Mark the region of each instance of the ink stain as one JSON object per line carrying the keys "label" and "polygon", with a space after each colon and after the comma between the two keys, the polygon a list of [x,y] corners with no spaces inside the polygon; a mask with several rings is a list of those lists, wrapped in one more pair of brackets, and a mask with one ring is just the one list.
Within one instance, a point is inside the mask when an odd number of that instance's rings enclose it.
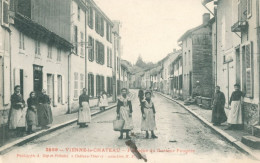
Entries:
{"label": "ink stain", "polygon": [[140,153],[138,150],[138,149],[136,145],[132,140],[129,140],[124,143],[129,147],[131,151],[135,156],[137,159],[141,159],[145,161],[146,163],[147,161],[147,159],[142,155]]}

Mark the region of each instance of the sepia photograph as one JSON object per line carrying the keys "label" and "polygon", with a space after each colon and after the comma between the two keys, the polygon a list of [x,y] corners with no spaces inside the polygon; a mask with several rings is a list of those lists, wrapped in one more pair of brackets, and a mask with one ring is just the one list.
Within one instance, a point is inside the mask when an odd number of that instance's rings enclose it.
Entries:
{"label": "sepia photograph", "polygon": [[101,163],[134,163],[139,162],[164,163],[251,163],[260,162],[260,0],[0,0],[0,163],[84,163],[88,162]]}

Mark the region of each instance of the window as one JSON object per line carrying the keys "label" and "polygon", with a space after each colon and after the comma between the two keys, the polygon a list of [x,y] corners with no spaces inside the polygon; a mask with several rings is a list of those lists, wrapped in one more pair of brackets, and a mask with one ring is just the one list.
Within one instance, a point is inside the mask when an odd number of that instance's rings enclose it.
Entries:
{"label": "window", "polygon": [[110,49],[110,66],[112,69],[112,57],[113,59],[112,54],[112,49]]}
{"label": "window", "polygon": [[78,19],[80,22],[80,13],[81,11],[79,5],[78,7]]}
{"label": "window", "polygon": [[112,95],[113,91],[113,89],[112,86],[113,88],[112,81],[112,77],[107,77],[107,93],[108,95]]}
{"label": "window", "polygon": [[80,74],[80,90],[81,94],[84,87],[84,74]]}
{"label": "window", "polygon": [[99,29],[98,31],[99,25],[99,16],[97,12],[95,12],[95,30],[99,35]]}
{"label": "window", "polygon": [[252,15],[252,0],[247,0],[247,18],[250,18]]}
{"label": "window", "polygon": [[25,50],[24,39],[24,34],[21,32],[19,32],[19,49],[24,50]]}
{"label": "window", "polygon": [[90,36],[89,35],[88,43],[91,48],[88,49],[88,55],[89,61],[92,61],[90,62],[94,61],[94,39]]}
{"label": "window", "polygon": [[78,55],[78,31],[77,26],[74,26],[74,46],[75,54]]}
{"label": "window", "polygon": [[88,74],[88,89],[89,93],[88,91],[90,97],[94,97],[94,75],[92,74]]}
{"label": "window", "polygon": [[103,44],[96,40],[96,49],[95,47],[96,51],[96,62],[102,65],[104,65],[105,53],[104,55],[105,51],[105,48]]}
{"label": "window", "polygon": [[61,49],[57,49],[57,61],[59,61],[60,63],[61,59]]}
{"label": "window", "polygon": [[74,98],[78,99],[77,98],[79,97],[78,90],[78,73],[76,72],[74,72]]}
{"label": "window", "polygon": [[253,53],[252,48],[253,50],[253,44],[251,43],[249,44],[244,46],[243,49],[244,56],[243,57],[245,70],[244,71],[244,80],[243,80],[245,84],[244,87],[246,94],[247,97],[252,98],[253,96],[253,66],[252,67],[253,61]]}
{"label": "window", "polygon": [[48,45],[48,53],[47,58],[52,59],[52,46],[50,45]]}
{"label": "window", "polygon": [[110,51],[108,47],[107,48],[107,67],[110,67]]}
{"label": "window", "polygon": [[80,55],[83,56],[84,56],[84,45],[83,47],[84,43],[84,36],[83,32],[80,33],[81,39],[81,43],[80,44],[81,48]]}
{"label": "window", "polygon": [[1,20],[2,20],[1,24],[7,27],[9,26],[9,16],[8,12],[9,10],[9,6],[8,1],[2,0],[2,14],[1,12],[2,17]]}
{"label": "window", "polygon": [[100,31],[101,29],[100,34],[103,38],[104,34],[104,20],[102,16],[100,20],[101,22],[100,26],[101,25]]}
{"label": "window", "polygon": [[106,37],[107,41],[110,41],[110,24],[109,26],[108,22],[106,22]]}
{"label": "window", "polygon": [[36,40],[35,41],[35,54],[37,55],[41,55],[40,50],[40,41]]}
{"label": "window", "polygon": [[98,75],[96,75],[96,96],[99,96],[101,90],[100,89],[100,76]]}
{"label": "window", "polygon": [[88,21],[88,25],[92,30],[93,28],[93,9],[91,8],[89,8]]}

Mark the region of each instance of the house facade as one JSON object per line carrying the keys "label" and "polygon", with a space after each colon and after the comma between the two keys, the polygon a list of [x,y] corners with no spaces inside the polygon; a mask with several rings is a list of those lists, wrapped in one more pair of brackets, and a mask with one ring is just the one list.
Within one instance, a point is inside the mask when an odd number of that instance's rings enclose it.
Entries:
{"label": "house facade", "polygon": [[210,14],[203,14],[203,24],[199,26],[189,30],[184,34],[181,37],[178,41],[181,43],[182,50],[183,66],[183,95],[184,99],[185,99],[193,95],[198,83],[200,84],[200,96],[208,97],[212,97],[212,45],[211,30]]}
{"label": "house facade", "polygon": [[231,94],[234,89],[233,85],[237,83],[241,85],[241,90],[245,93],[243,114],[244,116],[244,124],[249,129],[251,125],[259,123],[259,95],[260,91],[259,82],[259,46],[260,48],[259,39],[259,0],[241,0],[237,1],[235,0],[229,1],[219,0],[217,3],[217,11],[216,15],[217,19],[217,31],[216,29],[217,37],[217,70],[216,75],[217,77],[216,84],[220,86],[226,97],[226,106],[229,107],[228,104]]}

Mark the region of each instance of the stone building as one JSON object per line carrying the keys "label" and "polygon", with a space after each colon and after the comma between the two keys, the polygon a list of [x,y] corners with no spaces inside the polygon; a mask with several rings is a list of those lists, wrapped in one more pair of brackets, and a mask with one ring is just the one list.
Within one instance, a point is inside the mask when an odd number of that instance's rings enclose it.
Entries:
{"label": "stone building", "polygon": [[201,96],[208,97],[212,97],[212,50],[211,27],[210,14],[207,13],[203,15],[203,22],[201,25],[189,30],[181,36],[182,37],[178,40],[181,45],[182,49],[183,67],[183,95],[184,99],[188,98],[197,92]]}

